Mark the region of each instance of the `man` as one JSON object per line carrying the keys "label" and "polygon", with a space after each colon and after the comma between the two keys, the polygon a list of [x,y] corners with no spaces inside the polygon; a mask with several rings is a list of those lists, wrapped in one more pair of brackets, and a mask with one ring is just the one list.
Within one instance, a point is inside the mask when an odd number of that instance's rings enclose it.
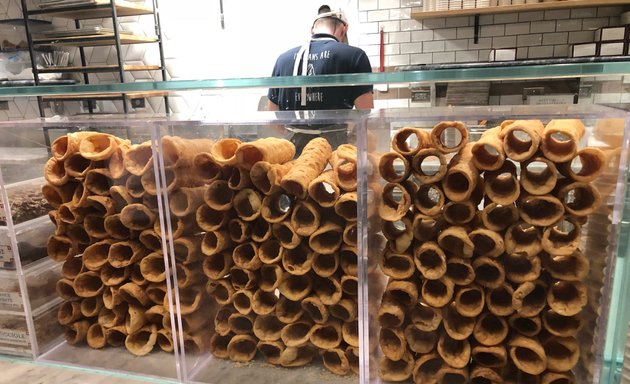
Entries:
{"label": "man", "polygon": [[[328,6],[322,6],[311,28],[312,38],[303,46],[294,48],[280,55],[275,65],[272,76],[316,75],[350,73],[368,73],[372,70],[368,57],[362,49],[342,43],[347,40],[348,23],[343,11],[331,11]],[[339,109],[373,109],[373,87],[369,85],[357,86],[282,88],[271,88],[268,93],[268,109],[273,111],[282,110],[316,110]],[[346,141],[346,127],[341,125],[334,127],[316,127],[312,126],[286,127],[292,133],[291,139],[299,150],[311,139],[318,136],[326,137],[334,148]]]}

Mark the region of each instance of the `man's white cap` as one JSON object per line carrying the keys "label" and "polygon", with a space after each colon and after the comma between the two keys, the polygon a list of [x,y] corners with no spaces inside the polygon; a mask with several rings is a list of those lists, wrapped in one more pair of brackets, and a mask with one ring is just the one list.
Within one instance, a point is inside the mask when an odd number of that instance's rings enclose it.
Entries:
{"label": "man's white cap", "polygon": [[[338,20],[342,22],[343,24],[348,25],[348,21],[344,13],[341,9],[337,9],[339,10],[332,10],[325,12],[319,13],[316,18],[315,17],[314,23],[318,20],[324,18],[333,18]],[[324,5],[320,7],[320,11],[324,8],[326,9],[330,9],[330,7]]]}

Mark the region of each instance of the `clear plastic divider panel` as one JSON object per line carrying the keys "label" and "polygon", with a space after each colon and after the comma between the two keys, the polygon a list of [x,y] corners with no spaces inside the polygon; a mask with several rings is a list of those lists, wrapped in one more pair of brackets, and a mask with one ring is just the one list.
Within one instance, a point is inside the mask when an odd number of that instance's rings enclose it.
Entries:
{"label": "clear plastic divider panel", "polygon": [[[156,137],[156,127],[148,121],[110,118],[80,120],[61,119],[0,124],[2,147],[9,147],[19,156],[36,156],[21,167],[13,166],[9,178],[39,177],[35,188],[16,196],[15,213],[25,214],[39,208],[39,199],[46,204],[31,228],[21,223],[14,225],[17,240],[24,239],[25,249],[19,249],[28,292],[28,301],[33,313],[35,334],[56,341],[40,351],[40,361],[175,379],[179,377],[170,318],[170,302],[166,294],[169,278],[166,274],[161,237],[157,231],[160,215],[157,194],[152,138]],[[60,302],[46,321],[37,321],[36,310],[43,300]],[[37,266],[40,272],[29,272],[30,266],[23,266],[39,248],[41,256],[47,256],[52,261]]]}
{"label": "clear plastic divider panel", "polygon": [[363,114],[348,111],[309,113],[265,112],[191,121],[170,121],[161,128],[160,149],[163,160],[169,220],[168,242],[175,273],[185,376],[186,381],[205,383],[239,383],[255,381],[263,383],[355,383],[359,381],[357,274],[357,170],[356,131]]}
{"label": "clear plastic divider panel", "polygon": [[391,110],[373,114],[368,122],[365,182],[367,189],[368,324],[364,354],[369,382],[462,383],[599,383],[610,304],[611,280],[614,265],[627,158],[626,113],[614,109],[570,106],[521,107],[446,108]]}

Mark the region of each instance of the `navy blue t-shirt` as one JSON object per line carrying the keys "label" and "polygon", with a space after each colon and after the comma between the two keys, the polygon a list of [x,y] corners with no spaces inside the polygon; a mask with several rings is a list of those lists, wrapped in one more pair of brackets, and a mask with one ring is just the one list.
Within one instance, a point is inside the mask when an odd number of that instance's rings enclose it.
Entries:
{"label": "navy blue t-shirt", "polygon": [[[370,61],[362,49],[338,42],[332,35],[324,34],[315,34],[312,39],[324,38],[323,39],[311,41],[307,75],[341,74],[346,73],[371,73]],[[278,105],[280,110],[313,110],[336,109],[352,109],[356,98],[363,94],[373,90],[373,85],[364,85],[360,86],[316,87],[307,87],[307,101],[306,106],[301,106],[301,88],[270,88],[267,97],[273,102]],[[300,47],[296,47],[280,55],[273,70],[272,76],[292,76],[294,64]],[[302,74],[302,62],[297,73]]]}

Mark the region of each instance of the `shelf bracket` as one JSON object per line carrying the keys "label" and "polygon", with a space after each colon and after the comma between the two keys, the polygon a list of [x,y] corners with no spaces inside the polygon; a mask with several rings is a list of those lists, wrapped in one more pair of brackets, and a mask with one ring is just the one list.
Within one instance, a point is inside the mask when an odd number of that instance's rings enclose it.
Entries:
{"label": "shelf bracket", "polygon": [[480,21],[480,16],[479,14],[475,14],[474,17],[474,44],[478,44],[479,42]]}

